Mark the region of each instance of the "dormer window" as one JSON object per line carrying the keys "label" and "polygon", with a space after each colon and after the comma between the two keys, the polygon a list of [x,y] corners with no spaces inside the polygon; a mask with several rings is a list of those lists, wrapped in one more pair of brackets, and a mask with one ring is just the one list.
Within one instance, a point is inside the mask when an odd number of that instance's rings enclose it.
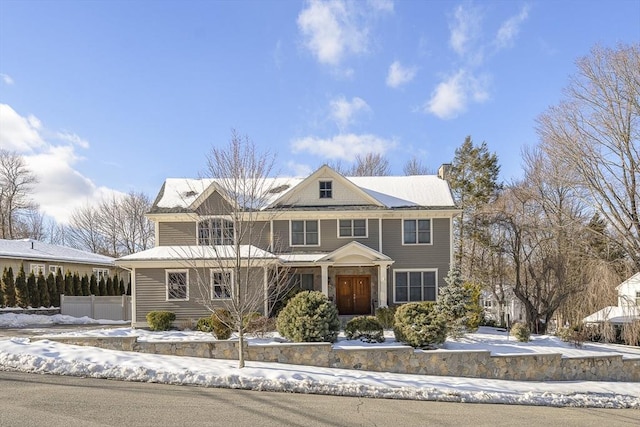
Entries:
{"label": "dormer window", "polygon": [[234,229],[233,222],[222,218],[214,218],[201,221],[198,224],[198,245],[230,245],[234,243]]}
{"label": "dormer window", "polygon": [[320,181],[319,184],[319,198],[322,199],[328,199],[332,198],[332,181]]}

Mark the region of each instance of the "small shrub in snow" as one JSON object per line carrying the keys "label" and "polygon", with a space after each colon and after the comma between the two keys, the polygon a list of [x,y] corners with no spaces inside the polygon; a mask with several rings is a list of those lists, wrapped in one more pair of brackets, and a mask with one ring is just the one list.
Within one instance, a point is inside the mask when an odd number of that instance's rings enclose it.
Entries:
{"label": "small shrub in snow", "polygon": [[396,311],[394,321],[394,334],[397,341],[405,343],[415,348],[430,348],[445,341],[447,331],[445,318],[437,311],[434,302],[416,302],[402,305]]}
{"label": "small shrub in snow", "polygon": [[518,341],[522,342],[526,342],[530,341],[530,331],[527,325],[523,323],[514,323],[511,328],[511,333],[510,331],[511,336],[515,337]]}
{"label": "small shrub in snow", "polygon": [[146,314],[146,319],[148,324],[151,330],[156,331],[165,331],[170,329],[173,321],[175,321],[176,316],[173,312],[165,311],[152,311]]}
{"label": "small shrub in snow", "polygon": [[197,322],[196,326],[196,330],[199,331],[207,333],[211,333],[213,332],[213,328],[212,321],[211,317],[207,317],[203,318],[200,318]]}
{"label": "small shrub in snow", "polygon": [[233,321],[231,314],[228,310],[219,308],[214,310],[211,317],[211,323],[212,331],[215,336],[218,340],[226,340],[230,338],[233,331],[232,329]]}
{"label": "small shrub in snow", "polygon": [[348,340],[360,340],[368,343],[381,342],[385,341],[383,328],[379,321],[374,316],[359,316],[351,319],[345,326],[345,334]]}
{"label": "small shrub in snow", "polygon": [[280,312],[277,318],[276,324],[278,332],[284,337],[295,342],[334,342],[336,341],[340,325],[336,306],[328,300],[326,296],[320,292],[316,291],[304,291],[294,296]]}
{"label": "small shrub in snow", "polygon": [[264,316],[260,315],[252,317],[246,324],[245,327],[246,332],[260,338],[264,338],[267,333],[272,332],[276,330],[276,322],[275,318],[271,318]]}
{"label": "small shrub in snow", "polygon": [[392,329],[394,324],[394,319],[396,308],[394,307],[382,307],[376,309],[375,315],[377,320],[381,324],[384,329]]}

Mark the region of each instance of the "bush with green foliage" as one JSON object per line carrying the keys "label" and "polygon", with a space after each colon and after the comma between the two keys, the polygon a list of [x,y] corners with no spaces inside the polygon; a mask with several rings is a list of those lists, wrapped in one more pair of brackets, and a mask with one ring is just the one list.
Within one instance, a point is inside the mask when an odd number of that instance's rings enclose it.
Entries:
{"label": "bush with green foliage", "polygon": [[336,342],[340,325],[337,308],[322,292],[314,291],[303,291],[294,296],[280,312],[277,318],[276,324],[278,332],[284,337],[295,342]]}
{"label": "bush with green foliage", "polygon": [[210,317],[204,317],[206,318],[201,318],[197,321],[196,328],[197,331],[208,333],[212,333],[213,331],[212,318]]}
{"label": "bush with green foliage", "polygon": [[364,342],[371,343],[377,342],[379,343],[385,341],[383,327],[376,317],[370,316],[357,316],[348,321],[344,329],[347,339],[352,340],[360,340]]}
{"label": "bush with green foliage", "polygon": [[435,307],[446,320],[447,324],[447,334],[454,338],[459,338],[467,332],[473,332],[477,330],[483,315],[483,309],[480,303],[480,296],[481,292],[480,287],[471,283],[464,283],[459,269],[454,268],[449,271],[445,279],[447,286],[440,288],[438,300]]}
{"label": "bush with green foliage", "polygon": [[408,344],[415,348],[432,348],[436,345],[441,344],[445,341],[447,332],[446,323],[445,319],[436,308],[435,303],[427,301],[421,302],[407,303],[397,308],[394,320],[394,334],[397,341]]}
{"label": "bush with green foliage", "polygon": [[172,323],[177,318],[173,312],[165,311],[152,311],[146,314],[146,319],[150,329],[154,331],[164,331],[168,330],[172,327]]}
{"label": "bush with green foliage", "polygon": [[212,331],[215,336],[218,340],[228,340],[231,336],[234,328],[233,327],[234,323],[231,314],[228,310],[220,308],[216,308],[213,312],[211,316],[211,323]]}
{"label": "bush with green foliage", "polygon": [[526,342],[530,341],[530,331],[527,325],[523,323],[517,322],[512,325],[511,328],[510,334],[514,337],[521,342]]}
{"label": "bush with green foliage", "polygon": [[394,307],[381,307],[376,309],[375,316],[378,321],[384,329],[392,329],[394,325],[394,319],[396,308]]}

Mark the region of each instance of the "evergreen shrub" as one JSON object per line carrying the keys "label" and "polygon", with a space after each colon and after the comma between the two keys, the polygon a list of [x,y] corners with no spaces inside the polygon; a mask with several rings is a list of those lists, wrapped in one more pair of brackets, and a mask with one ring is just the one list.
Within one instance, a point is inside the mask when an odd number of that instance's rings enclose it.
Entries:
{"label": "evergreen shrub", "polygon": [[370,316],[358,316],[349,320],[345,327],[345,334],[348,340],[360,340],[364,342],[371,343],[375,342],[380,343],[385,341],[383,327],[376,317]]}
{"label": "evergreen shrub", "polygon": [[522,342],[526,342],[530,341],[530,331],[527,325],[523,323],[518,322],[513,324],[510,332],[511,336],[515,337],[518,341]]}
{"label": "evergreen shrub", "polygon": [[303,291],[294,296],[280,312],[277,318],[276,325],[278,332],[284,337],[295,342],[336,342],[340,325],[337,308],[323,293],[316,291]]}
{"label": "evergreen shrub", "polygon": [[375,316],[378,321],[384,329],[392,329],[394,325],[394,319],[396,308],[394,307],[382,307],[376,309]]}
{"label": "evergreen shrub", "polygon": [[415,348],[431,348],[435,345],[441,344],[445,341],[447,332],[446,321],[444,317],[436,310],[435,303],[428,301],[426,302],[420,302],[408,303],[401,306],[396,310],[394,321],[394,334],[397,341],[408,344]]}
{"label": "evergreen shrub", "polygon": [[211,316],[211,321],[212,331],[215,336],[218,340],[227,340],[231,337],[233,330],[232,328],[233,324],[233,320],[231,315],[229,311],[225,309],[219,308],[214,310]]}
{"label": "evergreen shrub", "polygon": [[212,333],[213,331],[212,317],[205,317],[204,318],[200,318],[197,322],[196,326],[196,330],[199,331],[207,333]]}
{"label": "evergreen shrub", "polygon": [[176,316],[173,312],[165,311],[152,311],[146,314],[146,319],[148,324],[151,330],[156,331],[165,331],[170,329],[173,321],[175,321]]}

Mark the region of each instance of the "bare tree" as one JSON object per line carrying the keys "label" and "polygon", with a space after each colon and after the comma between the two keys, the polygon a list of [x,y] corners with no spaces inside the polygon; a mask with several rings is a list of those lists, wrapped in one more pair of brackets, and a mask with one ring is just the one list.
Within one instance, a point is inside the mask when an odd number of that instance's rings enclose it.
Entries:
{"label": "bare tree", "polygon": [[0,230],[3,239],[12,239],[16,238],[16,227],[19,220],[20,213],[26,210],[37,210],[37,206],[34,201],[30,198],[30,192],[35,184],[38,182],[37,178],[27,167],[23,158],[15,152],[11,152],[4,149],[0,149]]}
{"label": "bare tree", "polygon": [[[189,269],[195,273],[199,296],[198,301],[222,322],[226,322],[238,333],[239,346],[238,359],[240,368],[244,367],[244,352],[245,316],[262,311],[267,317],[277,295],[281,295],[289,288],[289,279],[286,268],[281,265],[275,253],[279,244],[270,231],[270,224],[279,211],[275,209],[265,209],[269,201],[278,195],[286,183],[270,177],[275,160],[274,154],[257,152],[255,145],[246,137],[241,137],[234,131],[228,145],[224,147],[213,147],[207,158],[206,176],[212,179],[212,184],[218,195],[209,198],[196,212],[198,223],[200,246],[188,249]],[[230,320],[218,315],[220,307],[226,309],[230,315]],[[215,262],[211,265],[203,266],[203,260],[212,256]],[[268,250],[260,249],[261,245]]]}
{"label": "bare tree", "polygon": [[434,174],[434,172],[426,166],[422,164],[422,162],[415,156],[407,161],[403,168],[404,174],[408,176],[411,175],[425,175]]}
{"label": "bare tree", "polygon": [[353,164],[350,166],[346,166],[340,161],[327,164],[333,169],[345,176],[381,176],[390,175],[389,162],[382,154],[376,153],[368,153],[364,155],[356,155]]}
{"label": "bare tree", "polygon": [[574,178],[573,185],[584,190],[582,196],[586,204],[601,215],[613,231],[612,238],[624,250],[634,263],[636,272],[640,267],[640,43],[629,45],[621,45],[614,49],[594,47],[590,55],[577,61],[578,72],[571,80],[565,91],[565,100],[556,106],[551,107],[539,117],[537,129],[542,141],[542,147],[550,156],[562,162],[562,168]]}
{"label": "bare tree", "polygon": [[109,254],[105,237],[102,232],[102,220],[97,208],[89,204],[87,204],[82,207],[77,209],[72,213],[68,230],[69,243],[73,246],[79,249],[87,250],[94,253],[103,254]]}

